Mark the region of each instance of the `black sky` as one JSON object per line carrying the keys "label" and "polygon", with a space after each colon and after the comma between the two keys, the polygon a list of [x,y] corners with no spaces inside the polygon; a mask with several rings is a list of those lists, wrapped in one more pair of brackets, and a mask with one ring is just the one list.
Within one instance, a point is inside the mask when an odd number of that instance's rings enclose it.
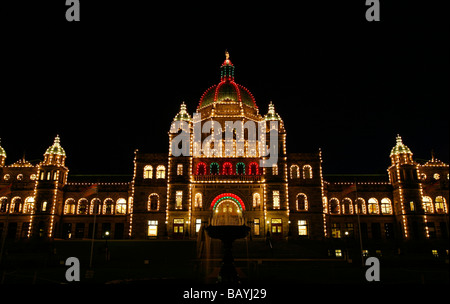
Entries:
{"label": "black sky", "polygon": [[92,173],[132,173],[133,150],[138,149],[150,152],[167,152],[169,126],[182,101],[186,102],[190,114],[194,111],[203,92],[220,80],[219,68],[224,59],[224,50],[228,49],[236,69],[236,81],[249,89],[255,97],[261,113],[266,114],[268,102],[272,101],[286,124],[288,152],[323,151],[325,173],[385,173],[390,162],[389,154],[398,132],[417,158],[429,160],[431,149],[442,161],[449,162],[449,119],[447,107],[449,96],[449,49],[447,45],[449,24],[444,8],[429,1],[418,2],[398,1],[394,4],[381,1],[381,22],[366,22],[364,1],[317,1],[297,4],[271,3],[248,5],[224,1],[216,5],[167,3],[163,5],[145,4],[135,1],[81,2],[81,22],[66,22],[64,4],[21,1],[10,5],[9,17],[2,22],[6,30],[2,44],[3,54],[0,117],[0,132],[1,144],[8,154],[7,164],[15,162],[25,153],[28,160],[40,159],[58,133],[68,156],[67,163],[71,174]]}

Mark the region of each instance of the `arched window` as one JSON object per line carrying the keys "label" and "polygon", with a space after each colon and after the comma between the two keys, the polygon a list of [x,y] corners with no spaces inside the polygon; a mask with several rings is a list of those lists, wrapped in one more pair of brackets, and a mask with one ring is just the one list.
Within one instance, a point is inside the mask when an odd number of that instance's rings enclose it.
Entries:
{"label": "arched window", "polygon": [[249,175],[259,175],[259,167],[257,163],[255,162],[251,162],[249,165]]}
{"label": "arched window", "polygon": [[222,174],[225,175],[232,175],[233,173],[232,164],[229,162],[225,162],[223,165],[222,170]]}
{"label": "arched window", "polygon": [[308,203],[306,194],[300,193],[296,195],[296,207],[297,211],[307,211],[308,209]]}
{"label": "arched window", "polygon": [[358,214],[366,214],[366,207],[365,200],[362,198],[357,198],[357,200],[355,202],[355,213]]}
{"label": "arched window", "polygon": [[210,164],[210,174],[215,175],[219,174],[220,170],[219,172],[219,164],[215,162],[214,162]]}
{"label": "arched window", "polygon": [[8,208],[7,197],[1,197],[0,200],[0,212],[5,213],[7,212]]}
{"label": "arched window", "polygon": [[103,206],[103,214],[105,214],[109,215],[113,214],[114,210],[114,201],[110,198],[108,198],[104,201]]}
{"label": "arched window", "polygon": [[311,179],[313,178],[312,171],[312,167],[309,165],[304,165],[302,169],[303,171],[303,179]]}
{"label": "arched window", "polygon": [[153,177],[153,167],[150,165],[146,165],[144,168],[144,179],[152,179]]}
{"label": "arched window", "polygon": [[387,198],[383,198],[381,201],[381,210],[382,214],[392,214],[392,208],[391,201]]}
{"label": "arched window", "polygon": [[340,207],[339,200],[336,198],[331,198],[329,202],[330,206],[330,213],[333,214],[340,214]]}
{"label": "arched window", "polygon": [[78,207],[77,214],[82,214],[80,215],[87,214],[89,205],[88,200],[84,198],[83,198],[78,201]]}
{"label": "arched window", "polygon": [[445,198],[441,196],[437,196],[435,200],[435,209],[437,213],[447,213],[447,208],[445,202],[446,204]]}
{"label": "arched window", "polygon": [[350,198],[347,197],[342,200],[342,213],[345,214],[353,214],[353,210],[352,201]]}
{"label": "arched window", "polygon": [[[31,213],[33,209],[35,200],[34,201],[34,197],[28,197],[25,199],[25,203],[23,209],[23,213]],[[76,208],[76,203],[75,206]],[[74,212],[75,214],[75,209]]]}
{"label": "arched window", "polygon": [[424,196],[426,197],[423,197],[423,207],[426,213],[433,213],[434,211],[433,205],[431,197],[427,196]]}
{"label": "arched window", "polygon": [[378,201],[374,198],[370,198],[368,201],[368,208],[369,214],[379,214],[378,203]]}
{"label": "arched window", "polygon": [[18,213],[22,211],[22,198],[17,196],[11,200],[10,213]]}
{"label": "arched window", "polygon": [[148,211],[158,211],[159,209],[160,200],[159,202],[159,196],[157,193],[153,193],[149,195],[148,202]]}
{"label": "arched window", "polygon": [[64,212],[64,214],[75,214],[76,210],[76,203],[74,199],[72,198],[70,198],[65,201]]}
{"label": "arched window", "polygon": [[203,162],[199,162],[196,167],[196,175],[205,175],[206,173],[206,164]]}
{"label": "arched window", "polygon": [[290,170],[290,177],[291,179],[300,178],[300,171],[298,165],[291,165]]}
{"label": "arched window", "polygon": [[261,202],[260,195],[259,193],[255,192],[253,195],[253,208],[255,209],[259,209],[260,207]]}
{"label": "arched window", "polygon": [[90,214],[100,214],[101,210],[101,206],[102,204],[100,200],[101,199],[95,198],[91,200],[90,209]]}
{"label": "arched window", "polygon": [[200,193],[196,193],[195,196],[194,203],[194,207],[198,208],[202,208],[202,194]]}
{"label": "arched window", "polygon": [[238,162],[236,165],[236,174],[241,175],[245,174],[245,164],[241,162]]}
{"label": "arched window", "polygon": [[161,165],[160,164],[157,168],[156,177],[158,179],[165,179],[165,175],[166,171],[165,166]]}
{"label": "arched window", "polygon": [[127,207],[126,200],[123,198],[119,198],[116,203],[116,214],[120,214],[121,215],[126,214]]}

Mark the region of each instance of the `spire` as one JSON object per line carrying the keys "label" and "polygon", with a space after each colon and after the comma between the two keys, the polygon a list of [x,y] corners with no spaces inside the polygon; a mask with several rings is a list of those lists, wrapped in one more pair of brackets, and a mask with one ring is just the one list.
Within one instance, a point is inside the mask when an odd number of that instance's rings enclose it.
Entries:
{"label": "spire", "polygon": [[272,100],[269,105],[269,109],[267,114],[264,117],[266,121],[269,120],[281,120],[281,119],[277,112],[276,114],[274,103],[273,105]]}
{"label": "spire", "polygon": [[391,151],[391,152],[390,156],[402,154],[412,154],[411,150],[404,144],[400,135],[398,134],[397,133],[396,141],[396,145]]}
{"label": "spire", "polygon": [[235,69],[229,58],[230,56],[229,52],[226,49],[225,54],[225,60],[221,67],[221,81],[234,81],[234,69]]}
{"label": "spire", "polygon": [[61,146],[60,143],[60,139],[59,135],[57,135],[54,140],[54,141],[53,145],[48,148],[44,155],[45,155],[49,154],[66,156],[66,154],[64,150]]}
{"label": "spire", "polygon": [[184,101],[183,101],[180,107],[180,109],[179,113],[175,116],[174,121],[185,121],[190,122],[192,119],[188,112],[187,111],[187,107]]}

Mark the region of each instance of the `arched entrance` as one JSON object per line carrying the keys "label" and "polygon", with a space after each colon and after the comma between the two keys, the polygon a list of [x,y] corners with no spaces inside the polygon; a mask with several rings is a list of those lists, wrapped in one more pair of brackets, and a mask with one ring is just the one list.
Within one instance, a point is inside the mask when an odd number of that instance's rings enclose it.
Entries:
{"label": "arched entrance", "polygon": [[216,197],[211,204],[211,208],[213,212],[212,217],[211,224],[215,226],[232,225],[244,225],[243,212],[245,209],[245,205],[240,197],[231,193],[225,193]]}

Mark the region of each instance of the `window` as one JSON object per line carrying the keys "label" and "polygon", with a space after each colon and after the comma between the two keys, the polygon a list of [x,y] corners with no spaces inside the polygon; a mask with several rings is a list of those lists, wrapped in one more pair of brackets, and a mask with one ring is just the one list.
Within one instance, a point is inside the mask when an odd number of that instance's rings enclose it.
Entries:
{"label": "window", "polygon": [[272,219],[271,222],[272,233],[275,234],[281,234],[282,232],[282,219]]}
{"label": "window", "polygon": [[416,211],[415,210],[415,205],[414,201],[410,201],[409,205],[411,213],[412,212]]}
{"label": "window", "polygon": [[88,208],[88,201],[85,199],[83,198],[78,201],[78,214],[87,214]]}
{"label": "window", "polygon": [[296,198],[296,207],[297,211],[307,211],[308,209],[308,204],[307,197],[305,194],[301,193],[299,193]]}
{"label": "window", "polygon": [[313,178],[312,171],[312,167],[309,165],[304,165],[303,168],[303,179],[311,179]]}
{"label": "window", "polygon": [[340,214],[340,207],[339,200],[336,198],[331,198],[330,201],[330,213],[335,214]]}
{"label": "window", "polygon": [[291,179],[300,178],[300,174],[299,167],[296,165],[291,165],[290,170],[290,177]]}
{"label": "window", "polygon": [[254,234],[255,236],[259,236],[260,234],[260,220],[259,218],[255,218],[254,221]]}
{"label": "window", "polygon": [[357,198],[356,202],[355,203],[355,210],[356,214],[366,214],[365,200],[362,198]]}
{"label": "window", "polygon": [[101,201],[97,198],[96,198],[91,201],[90,212],[90,214],[100,214],[101,208]]}
{"label": "window", "polygon": [[280,194],[278,190],[274,190],[276,191],[273,191],[273,208],[276,209],[280,209]]}
{"label": "window", "polygon": [[161,165],[160,164],[157,168],[156,177],[158,179],[165,179],[165,166]]}
{"label": "window", "polygon": [[182,209],[182,203],[183,195],[183,191],[176,191],[176,200],[175,209]]}
{"label": "window", "polygon": [[298,220],[298,235],[301,236],[307,236],[308,234],[308,230],[307,221],[305,220]]}
{"label": "window", "polygon": [[25,199],[25,203],[23,209],[23,213],[31,213],[33,209],[34,205],[34,197],[28,197]]}
{"label": "window", "polygon": [[7,199],[6,197],[2,197],[1,199],[0,197],[0,212],[4,213],[7,212],[8,206]]}
{"label": "window", "polygon": [[202,195],[201,193],[197,193],[195,194],[194,207],[201,208],[202,208]]}
{"label": "window", "polygon": [[245,164],[241,162],[240,162],[236,164],[236,174],[243,175],[241,174],[245,174]]}
{"label": "window", "polygon": [[149,220],[148,223],[148,236],[151,237],[156,237],[158,233],[158,221],[156,220]]}
{"label": "window", "polygon": [[350,198],[344,198],[342,201],[342,213],[345,214],[353,214],[353,209],[352,202]]}
{"label": "window", "polygon": [[202,162],[201,162],[197,164],[196,169],[196,175],[205,175],[206,173],[206,164]]}
{"label": "window", "polygon": [[233,170],[232,165],[230,162],[225,162],[223,165],[222,170],[222,174],[225,175],[231,175],[233,174]]}
{"label": "window", "polygon": [[368,208],[369,214],[379,214],[378,205],[378,201],[374,198],[370,198],[368,201]]}
{"label": "window", "polygon": [[259,175],[259,167],[257,163],[255,162],[253,162],[249,164],[249,175]]}
{"label": "window", "polygon": [[433,178],[436,180],[439,180],[440,179],[440,175],[438,173],[434,173],[436,174],[433,174]]}
{"label": "window", "polygon": [[177,164],[177,175],[183,175],[183,164]]}
{"label": "window", "polygon": [[435,200],[435,204],[436,212],[438,213],[442,213],[447,212],[446,207],[445,201],[446,202],[444,197],[440,196],[437,196]]}
{"label": "window", "polygon": [[273,164],[272,167],[272,175],[278,175],[278,166],[277,164]]}
{"label": "window", "polygon": [[116,214],[126,214],[126,208],[127,208],[126,204],[126,200],[123,198],[121,198],[117,200],[116,205]]}
{"label": "window", "polygon": [[146,165],[144,168],[144,179],[152,179],[153,177],[153,167],[150,165]]}
{"label": "window", "polygon": [[219,174],[219,164],[215,162],[214,162],[210,164],[210,174],[214,175]]}
{"label": "window", "polygon": [[392,214],[392,212],[391,201],[387,198],[383,198],[381,201],[381,210],[383,214]]}
{"label": "window", "polygon": [[340,225],[339,223],[333,223],[332,226],[332,238],[341,238],[341,234]]}
{"label": "window", "polygon": [[254,193],[253,196],[253,208],[258,209],[260,208],[260,194],[258,193]]}
{"label": "window", "polygon": [[159,196],[157,193],[153,193],[149,195],[148,202],[148,211],[158,211],[159,209]]}
{"label": "window", "polygon": [[438,250],[433,249],[432,252],[433,257],[438,258],[439,257],[438,252]]}
{"label": "window", "polygon": [[42,203],[41,210],[42,212],[46,212],[47,210],[47,205],[48,205],[47,201],[45,201]]}
{"label": "window", "polygon": [[174,233],[178,234],[182,234],[184,231],[184,219],[174,219],[173,224],[174,222],[173,229],[174,229]]}
{"label": "window", "polygon": [[340,249],[336,249],[335,252],[335,256],[338,257],[342,257],[342,250]]}
{"label": "window", "polygon": [[15,197],[11,200],[10,213],[18,213],[22,211],[22,200],[19,196]]}
{"label": "window", "polygon": [[107,214],[109,215],[113,214],[114,210],[114,202],[113,200],[109,198],[104,201],[103,208],[103,214]]}
{"label": "window", "polygon": [[75,214],[76,208],[76,204],[74,199],[67,199],[65,203],[64,214]]}
{"label": "window", "polygon": [[200,230],[202,222],[202,219],[201,218],[197,218],[195,222],[196,223],[195,226],[196,227],[195,230],[197,234]]}
{"label": "window", "polygon": [[426,213],[433,213],[433,206],[432,199],[430,197],[426,196],[424,197],[423,198],[423,207]]}

